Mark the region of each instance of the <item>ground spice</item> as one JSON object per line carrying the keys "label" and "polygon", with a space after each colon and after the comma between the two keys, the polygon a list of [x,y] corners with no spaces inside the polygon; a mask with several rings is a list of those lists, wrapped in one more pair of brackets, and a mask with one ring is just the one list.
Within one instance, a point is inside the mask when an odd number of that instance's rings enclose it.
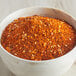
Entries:
{"label": "ground spice", "polygon": [[31,60],[37,60],[35,61],[44,60],[53,59],[61,56],[67,53],[68,52],[75,46],[76,42],[75,37],[76,39],[76,31],[71,27],[73,26],[71,26],[65,22],[57,19],[47,17],[37,16],[32,16],[28,17],[21,17],[15,20],[9,24],[8,25],[3,32],[2,36],[1,41],[2,46],[9,52],[14,55],[21,58]]}

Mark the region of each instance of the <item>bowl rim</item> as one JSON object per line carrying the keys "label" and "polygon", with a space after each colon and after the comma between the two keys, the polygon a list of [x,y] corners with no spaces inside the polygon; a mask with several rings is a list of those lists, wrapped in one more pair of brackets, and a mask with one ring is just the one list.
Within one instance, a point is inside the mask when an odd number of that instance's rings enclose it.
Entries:
{"label": "bowl rim", "polygon": [[[54,59],[44,60],[39,61],[31,60],[24,59],[13,55],[6,50],[5,50],[1,44],[1,42],[0,43],[0,48],[6,53],[10,56],[12,56],[12,57],[22,61],[28,62],[41,63],[47,62],[51,61],[51,62],[56,60],[59,59],[60,59],[70,54],[75,50],[73,49],[76,49],[75,45],[74,48],[67,53],[62,56],[58,57]],[[0,26],[1,28],[1,24],[4,22],[5,22],[6,19],[11,16],[18,12],[19,12],[26,9],[26,10],[29,9],[37,9],[35,8],[39,9],[37,8],[49,9],[49,10],[52,9],[59,11],[67,15],[68,16],[69,16],[74,20],[76,19],[73,17],[68,13],[60,9],[47,7],[43,7],[39,6],[41,7],[38,6],[36,7],[30,7],[19,9],[15,11],[7,16],[1,21]],[[1,36],[0,39],[1,40]],[[1,34],[2,36],[2,33]]]}

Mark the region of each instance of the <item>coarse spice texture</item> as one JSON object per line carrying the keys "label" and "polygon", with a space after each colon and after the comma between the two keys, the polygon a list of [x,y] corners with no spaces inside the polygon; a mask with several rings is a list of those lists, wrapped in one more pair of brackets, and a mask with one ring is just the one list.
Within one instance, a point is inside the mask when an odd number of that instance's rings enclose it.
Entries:
{"label": "coarse spice texture", "polygon": [[12,22],[9,24],[8,25],[5,29],[2,34],[1,41],[2,46],[10,53],[18,57],[29,60],[36,60],[34,61],[46,60],[53,59],[61,56],[65,54],[71,50],[72,50],[76,43],[76,30],[74,30],[72,26],[71,26],[67,23],[63,21],[56,19],[47,17],[37,16],[32,16],[28,17],[21,17],[17,19],[16,19]]}

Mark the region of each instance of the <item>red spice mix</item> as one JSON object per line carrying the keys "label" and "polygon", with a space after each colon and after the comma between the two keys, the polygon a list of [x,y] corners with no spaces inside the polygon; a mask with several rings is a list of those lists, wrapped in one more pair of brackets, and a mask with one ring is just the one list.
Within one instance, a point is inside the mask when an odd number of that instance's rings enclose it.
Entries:
{"label": "red spice mix", "polygon": [[44,60],[53,59],[61,56],[67,53],[68,52],[75,46],[76,42],[76,31],[71,27],[73,26],[71,26],[65,22],[57,19],[47,17],[37,16],[32,16],[28,17],[21,17],[15,20],[9,24],[8,25],[3,32],[2,36],[1,41],[2,46],[10,53],[16,56],[24,59],[33,60],[39,61],[40,60]]}

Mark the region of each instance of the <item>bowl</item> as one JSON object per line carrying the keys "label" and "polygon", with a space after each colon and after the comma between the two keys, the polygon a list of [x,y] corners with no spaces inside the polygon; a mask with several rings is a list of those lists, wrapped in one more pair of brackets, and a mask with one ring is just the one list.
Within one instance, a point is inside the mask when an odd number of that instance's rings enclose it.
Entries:
{"label": "bowl", "polygon": [[[60,57],[53,59],[49,60],[37,61],[27,60],[19,58],[9,53],[2,47],[1,42],[0,45],[0,55],[3,61],[9,70],[12,72],[17,76],[60,76],[64,74],[66,72],[67,72],[74,62],[76,57],[75,58],[76,52],[76,47],[74,47],[71,51],[64,55]],[[64,20],[65,21],[74,27],[75,30],[76,28],[76,23],[75,19],[68,14],[60,10],[54,8],[44,7],[33,7],[29,8],[24,8],[17,11],[11,14],[4,19],[0,24],[0,40],[1,38],[2,33],[6,26],[10,23],[15,19],[19,18],[20,17],[24,17],[36,15],[44,16],[48,17],[57,18],[61,20]]]}

